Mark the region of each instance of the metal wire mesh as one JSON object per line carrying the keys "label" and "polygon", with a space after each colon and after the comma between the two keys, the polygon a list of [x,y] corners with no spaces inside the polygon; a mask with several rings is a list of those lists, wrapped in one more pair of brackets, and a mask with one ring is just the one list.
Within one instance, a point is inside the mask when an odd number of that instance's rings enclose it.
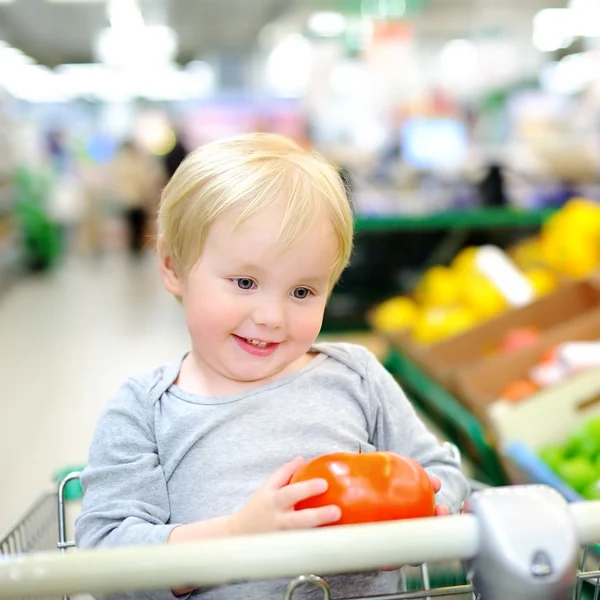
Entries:
{"label": "metal wire mesh", "polygon": [[[58,501],[56,493],[48,493],[40,496],[37,500],[14,525],[0,537],[0,560],[7,558],[34,552],[48,551],[56,549],[58,530]],[[15,598],[15,600],[28,600],[25,598]],[[49,597],[45,600],[60,600]]]}
{"label": "metal wire mesh", "polygon": [[58,516],[57,497],[55,493],[49,493],[41,496],[27,511],[4,535],[0,536],[0,556],[6,556],[55,549],[58,535]]}

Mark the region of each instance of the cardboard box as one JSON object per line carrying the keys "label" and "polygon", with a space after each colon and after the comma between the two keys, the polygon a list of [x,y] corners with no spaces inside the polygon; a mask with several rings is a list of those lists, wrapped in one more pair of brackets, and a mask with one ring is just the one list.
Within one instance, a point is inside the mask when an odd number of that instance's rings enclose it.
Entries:
{"label": "cardboard box", "polygon": [[578,428],[591,418],[600,416],[600,369],[595,368],[575,375],[559,385],[543,389],[518,403],[511,403],[503,401],[496,401],[490,405],[488,411],[495,434],[496,440],[501,448],[516,441],[526,443],[531,449],[537,452],[547,445],[565,443]]}
{"label": "cardboard box", "polygon": [[590,279],[570,283],[524,307],[510,310],[467,331],[442,342],[428,347],[417,347],[411,352],[424,370],[452,392],[456,391],[457,378],[463,370],[496,358],[493,353],[505,333],[513,327],[532,326],[539,328],[542,332],[542,337],[547,332],[563,325],[600,306],[600,280]]}
{"label": "cardboard box", "polygon": [[542,356],[549,348],[566,341],[582,341],[600,339],[600,305],[598,307],[574,316],[566,322],[558,323],[546,331],[536,344],[510,354],[500,355],[480,361],[462,369],[456,374],[455,389],[456,395],[468,408],[486,424],[490,424],[489,411],[490,405],[499,399],[505,386],[512,381],[528,378],[530,369],[537,364]]}
{"label": "cardboard box", "polygon": [[564,444],[575,431],[591,418],[600,417],[600,369],[595,368],[576,375],[559,385],[545,389],[518,403],[496,401],[489,406],[488,412],[502,463],[511,481],[516,484],[531,483],[542,483],[554,486],[569,500],[576,501],[582,498],[573,490],[538,457],[538,453],[544,446],[552,444]]}

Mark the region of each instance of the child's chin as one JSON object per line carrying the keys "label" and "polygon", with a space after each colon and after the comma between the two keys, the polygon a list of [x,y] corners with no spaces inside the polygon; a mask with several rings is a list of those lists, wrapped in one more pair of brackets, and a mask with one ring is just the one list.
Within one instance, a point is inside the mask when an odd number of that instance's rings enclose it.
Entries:
{"label": "child's chin", "polygon": [[248,369],[233,369],[236,379],[239,381],[250,383],[258,383],[262,381],[267,381],[277,377],[285,369],[283,368],[266,368],[262,369],[258,368]]}

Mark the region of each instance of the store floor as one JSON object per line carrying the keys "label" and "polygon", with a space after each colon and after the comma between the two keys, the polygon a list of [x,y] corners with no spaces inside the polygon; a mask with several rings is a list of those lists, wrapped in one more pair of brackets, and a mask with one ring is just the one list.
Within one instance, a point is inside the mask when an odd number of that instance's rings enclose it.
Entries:
{"label": "store floor", "polygon": [[[188,346],[188,340],[180,307],[161,287],[153,258],[147,258],[135,263],[122,254],[96,259],[73,258],[55,273],[20,281],[0,297],[0,372],[3,390],[0,424],[1,470],[0,535],[39,494],[51,487],[52,474],[59,468],[85,463],[89,444],[96,421],[104,405],[126,377],[170,359]],[[377,353],[382,347],[376,343],[372,348]]]}
{"label": "store floor", "polygon": [[54,471],[66,465],[85,462],[94,425],[105,403],[125,378],[171,358],[186,347],[187,337],[180,309],[176,301],[162,290],[153,261],[147,258],[137,264],[120,255],[98,259],[72,259],[54,274],[19,281],[0,297],[0,373],[2,384],[2,417],[0,421],[0,444],[2,451],[0,510],[0,533],[49,485]]}

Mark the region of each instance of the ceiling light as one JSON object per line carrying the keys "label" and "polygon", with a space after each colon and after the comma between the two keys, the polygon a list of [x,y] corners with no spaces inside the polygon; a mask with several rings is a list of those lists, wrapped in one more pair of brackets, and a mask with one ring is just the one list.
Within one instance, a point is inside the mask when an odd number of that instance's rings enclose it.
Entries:
{"label": "ceiling light", "polygon": [[272,51],[267,59],[266,68],[267,86],[280,96],[296,97],[305,93],[309,80],[312,64],[312,48],[310,42],[303,36],[299,34],[291,34],[281,41]]}
{"label": "ceiling light", "polygon": [[478,50],[472,42],[462,39],[455,39],[447,43],[443,48],[441,52],[440,58],[443,68],[449,71],[462,70],[473,70],[477,68],[479,59]]}
{"label": "ceiling light", "polygon": [[600,0],[570,0],[569,9],[571,16],[573,29],[572,34],[587,37],[598,37],[600,34]]}
{"label": "ceiling light", "polygon": [[61,83],[54,73],[49,68],[39,65],[25,65],[13,77],[4,82],[5,87],[9,94],[18,99],[30,102],[52,103],[57,102],[66,102],[72,98],[62,88]]}
{"label": "ceiling light", "polygon": [[131,29],[143,27],[145,23],[139,4],[137,0],[107,0],[107,15],[110,23],[113,28]]}
{"label": "ceiling light", "polygon": [[341,13],[333,12],[318,12],[311,15],[308,20],[308,26],[312,33],[321,36],[336,36],[340,35],[345,31],[347,23],[345,18]]}
{"label": "ceiling light", "polygon": [[84,4],[101,3],[105,2],[105,0],[46,0],[47,3],[58,4]]}
{"label": "ceiling light", "polygon": [[166,65],[172,63],[177,55],[178,41],[174,30],[166,26],[144,26],[133,30],[120,28],[116,29],[112,27],[101,31],[95,43],[95,52],[99,61],[118,68],[125,67],[157,66]]}
{"label": "ceiling light", "polygon": [[546,51],[550,52],[570,46],[576,36],[588,37],[600,37],[600,2],[596,0],[572,0],[569,8],[557,9],[544,9],[537,13],[533,22],[534,29],[532,38],[534,46],[541,51]]}
{"label": "ceiling light", "polygon": [[552,52],[562,48],[566,48],[572,43],[574,26],[573,17],[573,13],[568,9],[543,9],[534,16],[532,42],[537,49],[544,52]]}
{"label": "ceiling light", "polygon": [[570,0],[568,4],[568,8],[572,10],[579,11],[584,11],[597,10],[600,6],[600,2],[597,0]]}
{"label": "ceiling light", "polygon": [[473,42],[463,39],[454,39],[444,45],[439,56],[439,74],[442,85],[456,94],[470,94],[475,92],[481,84],[480,54],[478,48]]}

